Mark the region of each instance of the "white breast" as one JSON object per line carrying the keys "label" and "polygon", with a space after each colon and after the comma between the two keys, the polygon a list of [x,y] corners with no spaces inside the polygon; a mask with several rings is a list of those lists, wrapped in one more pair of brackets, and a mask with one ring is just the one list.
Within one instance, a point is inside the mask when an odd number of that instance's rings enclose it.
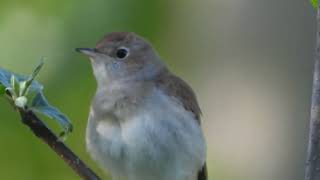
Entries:
{"label": "white breast", "polygon": [[187,111],[173,99],[165,95],[160,90],[155,90],[150,97],[146,98],[146,103],[129,116],[124,116],[122,121],[118,121],[114,119],[99,119],[93,114],[90,115],[87,131],[87,147],[93,158],[97,161],[116,178],[130,180],[196,180],[197,173],[201,168],[205,161],[205,143],[201,128],[195,119],[193,114]]}

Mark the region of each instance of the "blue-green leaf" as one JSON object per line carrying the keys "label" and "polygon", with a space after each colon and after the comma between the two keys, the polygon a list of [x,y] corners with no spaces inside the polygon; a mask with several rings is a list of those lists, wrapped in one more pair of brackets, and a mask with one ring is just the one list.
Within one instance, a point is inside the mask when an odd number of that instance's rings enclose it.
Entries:
{"label": "blue-green leaf", "polygon": [[63,114],[56,108],[50,105],[44,96],[41,92],[40,92],[36,94],[33,100],[31,105],[31,109],[35,111],[43,114],[59,122],[64,129],[63,135],[66,133],[72,132],[73,128],[72,125],[66,116]]}
{"label": "blue-green leaf", "polygon": [[10,83],[11,75],[14,74],[2,68],[0,68],[0,85],[1,83],[4,87],[8,88],[6,87],[10,87]]}
{"label": "blue-green leaf", "polygon": [[[30,78],[27,76],[17,74],[9,71],[0,67],[0,84],[1,84],[6,88],[10,88],[11,86],[11,77],[14,76],[17,81],[20,82],[26,81],[26,80]],[[43,89],[42,85],[37,82],[38,81],[33,81],[30,87],[32,90],[37,91],[41,91]]]}
{"label": "blue-green leaf", "polygon": [[41,84],[34,80],[35,77],[44,63],[40,63],[35,70],[31,76],[27,76],[16,74],[2,68],[0,68],[0,95],[5,93],[5,89],[7,89],[14,93],[16,93],[16,97],[11,96],[11,98],[15,105],[20,107],[26,104],[26,108],[28,108],[36,112],[41,113],[57,121],[63,129],[62,135],[69,134],[72,130],[72,125],[67,116],[62,113],[56,108],[50,105],[46,99],[42,91],[43,87]]}
{"label": "blue-green leaf", "polygon": [[318,0],[310,0],[311,3],[314,8],[318,8],[319,2]]}

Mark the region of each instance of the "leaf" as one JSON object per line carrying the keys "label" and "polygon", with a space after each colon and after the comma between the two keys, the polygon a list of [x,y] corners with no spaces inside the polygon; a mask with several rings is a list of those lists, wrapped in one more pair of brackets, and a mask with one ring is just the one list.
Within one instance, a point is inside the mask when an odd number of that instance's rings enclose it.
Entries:
{"label": "leaf", "polygon": [[[17,81],[20,82],[25,81],[30,78],[27,76],[17,74],[9,71],[0,67],[0,84],[2,84],[6,88],[10,88],[11,86],[11,77],[14,76]],[[33,90],[40,91],[43,89],[42,85],[40,84],[36,81],[33,81],[31,87],[29,87]]]}
{"label": "leaf", "polygon": [[314,8],[317,9],[319,4],[318,0],[310,0],[311,3]]}
{"label": "leaf", "polygon": [[3,86],[7,88],[8,87],[10,87],[10,80],[12,73],[11,73],[8,71],[2,68],[0,68],[0,82]]}
{"label": "leaf", "polygon": [[64,132],[60,135],[63,136],[68,133],[71,132],[72,132],[73,128],[72,124],[70,122],[67,117],[63,114],[56,108],[50,105],[44,96],[40,91],[39,93],[37,93],[33,100],[31,105],[31,109],[35,111],[43,114],[49,117],[58,121],[64,129]]}
{"label": "leaf", "polygon": [[[50,105],[46,99],[43,93],[43,87],[41,84],[34,80],[35,76],[38,74],[40,69],[43,65],[42,61],[33,72],[32,76],[27,76],[16,74],[2,68],[0,68],[0,94],[7,89],[11,92],[16,94],[17,97],[11,97],[13,103],[17,106],[26,106],[30,109],[36,112],[41,113],[58,122],[63,129],[61,135],[65,135],[71,132],[73,128],[71,123],[67,117],[67,116],[62,113],[56,108]],[[2,91],[1,89],[2,86]]]}
{"label": "leaf", "polygon": [[21,81],[20,88],[20,93],[19,91],[20,96],[24,96],[27,92],[28,91],[30,86],[35,78],[37,76],[41,69],[44,64],[43,59],[42,59],[35,69],[33,71],[32,75],[26,80],[22,82]]}
{"label": "leaf", "polygon": [[11,89],[12,91],[11,90],[12,96],[14,96],[16,99],[19,94],[20,86],[19,88],[19,83],[15,76],[16,75],[11,75],[10,82]]}

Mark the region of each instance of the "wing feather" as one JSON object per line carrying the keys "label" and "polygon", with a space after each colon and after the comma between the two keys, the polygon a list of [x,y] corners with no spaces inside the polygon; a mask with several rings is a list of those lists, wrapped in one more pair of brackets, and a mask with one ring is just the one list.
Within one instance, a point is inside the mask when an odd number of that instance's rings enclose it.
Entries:
{"label": "wing feather", "polygon": [[186,110],[190,111],[195,115],[195,119],[200,123],[201,110],[197,101],[196,96],[191,87],[184,81],[180,78],[172,74],[167,71],[164,72],[159,74],[159,75],[156,80],[156,85],[166,93],[170,96],[174,97],[183,105]]}
{"label": "wing feather", "polygon": [[[195,118],[199,124],[200,126],[201,122],[201,110],[198,103],[196,96],[191,87],[184,81],[180,78],[172,74],[166,70],[166,71],[160,73],[156,80],[156,85],[166,93],[170,96],[172,96],[176,98],[183,106],[186,110],[190,111],[194,114]],[[205,163],[198,173],[197,180],[208,180],[206,163]]]}

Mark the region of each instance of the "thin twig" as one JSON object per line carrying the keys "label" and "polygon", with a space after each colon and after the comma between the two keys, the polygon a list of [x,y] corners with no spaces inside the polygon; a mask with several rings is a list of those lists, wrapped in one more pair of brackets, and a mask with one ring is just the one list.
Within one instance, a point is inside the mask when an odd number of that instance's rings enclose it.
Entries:
{"label": "thin twig", "polygon": [[313,82],[312,98],[311,113],[310,117],[309,138],[306,165],[305,180],[320,180],[320,7],[318,7],[317,20],[317,36],[316,51],[315,62]]}
{"label": "thin twig", "polygon": [[30,128],[34,134],[44,142],[49,145],[50,148],[56,152],[59,156],[61,158],[83,179],[88,180],[100,180],[100,178],[78,157],[63,143],[58,139],[58,138],[33,112],[29,110],[18,109],[19,112],[21,116],[22,122]]}

